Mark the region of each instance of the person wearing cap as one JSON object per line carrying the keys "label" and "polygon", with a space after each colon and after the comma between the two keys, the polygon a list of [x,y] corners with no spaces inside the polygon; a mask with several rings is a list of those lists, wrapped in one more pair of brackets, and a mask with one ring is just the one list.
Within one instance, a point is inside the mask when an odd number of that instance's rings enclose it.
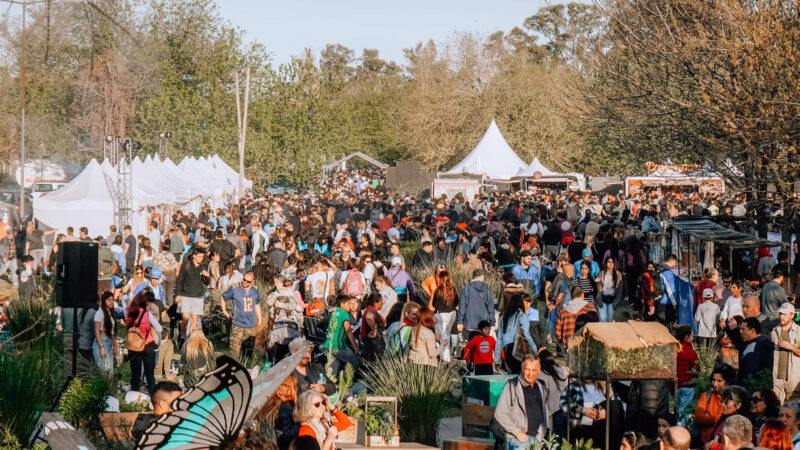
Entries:
{"label": "person wearing cap", "polygon": [[593,252],[587,248],[583,249],[581,253],[582,259],[575,262],[573,265],[575,269],[575,277],[577,277],[580,272],[580,268],[581,264],[585,261],[589,262],[590,266],[590,272],[589,276],[593,279],[595,279],[599,276],[600,268],[597,262],[593,261]]}
{"label": "person wearing cap", "polygon": [[515,277],[517,281],[524,285],[533,295],[538,295],[540,291],[541,277],[540,269],[537,265],[532,263],[533,257],[530,251],[525,250],[520,253],[520,263],[513,266],[511,272]]}
{"label": "person wearing cap", "polygon": [[402,263],[402,259],[397,256],[393,256],[391,259],[391,267],[386,273],[386,278],[388,278],[397,295],[398,301],[404,302],[414,298],[416,294],[415,287],[413,281],[407,272],[403,268]]}
{"label": "person wearing cap", "polygon": [[150,271],[149,279],[142,282],[135,288],[133,296],[134,297],[140,293],[144,288],[149,287],[153,293],[156,299],[165,304],[165,293],[163,287],[160,285],[162,274],[161,270],[154,266]]}
{"label": "person wearing cap", "polygon": [[782,402],[788,399],[800,382],[800,326],[794,322],[796,311],[794,306],[787,302],[782,304],[778,310],[779,316],[779,326],[773,329],[771,333],[771,339],[775,346],[775,356],[773,362],[773,388],[778,398]]}
{"label": "person wearing cap", "polygon": [[434,248],[433,241],[428,237],[424,237],[421,241],[422,245],[421,249],[418,250],[412,259],[411,265],[415,267],[429,267],[433,266],[434,262],[434,258],[433,249]]}
{"label": "person wearing cap", "polygon": [[387,234],[389,241],[395,243],[401,241],[401,232],[402,224],[399,220],[398,222],[394,223],[392,227],[388,229]]}
{"label": "person wearing cap", "polygon": [[720,313],[719,305],[713,301],[714,297],[714,292],[711,288],[707,288],[702,291],[703,302],[698,306],[695,312],[695,320],[698,325],[698,330],[697,334],[698,340],[702,343],[710,343],[717,338],[717,325],[719,321]]}

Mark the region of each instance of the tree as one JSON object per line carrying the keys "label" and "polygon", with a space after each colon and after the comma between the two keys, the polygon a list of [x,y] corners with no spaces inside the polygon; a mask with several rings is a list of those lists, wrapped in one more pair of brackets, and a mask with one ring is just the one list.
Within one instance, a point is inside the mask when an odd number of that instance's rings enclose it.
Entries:
{"label": "tree", "polygon": [[605,22],[604,17],[596,7],[590,4],[571,2],[567,4],[558,4],[540,8],[537,13],[525,19],[524,26],[533,32],[543,35],[547,42],[543,46],[556,60],[561,61],[578,70],[583,70],[586,61],[589,56],[603,47]]}

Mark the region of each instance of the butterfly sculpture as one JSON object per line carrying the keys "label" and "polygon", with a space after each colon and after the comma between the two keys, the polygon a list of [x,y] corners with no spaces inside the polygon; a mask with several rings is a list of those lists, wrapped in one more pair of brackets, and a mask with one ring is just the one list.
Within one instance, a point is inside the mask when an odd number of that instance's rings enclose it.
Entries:
{"label": "butterfly sculpture", "polygon": [[217,368],[207,374],[195,385],[173,402],[173,412],[162,416],[150,426],[140,440],[137,448],[145,450],[158,449],[173,449],[226,448],[237,440],[244,425],[252,420],[285,379],[290,376],[302,359],[308,347],[303,349],[282,360],[272,368],[260,374],[254,374],[255,382],[253,382],[249,371],[236,361],[228,356],[222,356],[217,359]]}
{"label": "butterfly sculpture", "polygon": [[217,368],[203,376],[202,380],[179,397],[173,404],[174,411],[161,417],[149,427],[139,442],[138,448],[146,450],[157,449],[177,449],[224,448],[235,441],[245,420],[250,401],[253,385],[248,370],[228,356],[222,356],[217,359]]}

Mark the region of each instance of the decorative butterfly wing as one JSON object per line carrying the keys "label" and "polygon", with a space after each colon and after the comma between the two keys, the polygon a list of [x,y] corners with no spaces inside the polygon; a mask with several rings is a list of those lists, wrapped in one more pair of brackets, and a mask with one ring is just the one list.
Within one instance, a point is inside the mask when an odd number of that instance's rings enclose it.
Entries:
{"label": "decorative butterfly wing", "polygon": [[236,439],[244,422],[250,402],[252,390],[252,382],[247,370],[237,362],[228,356],[222,356],[217,359],[217,368],[203,376],[202,380],[173,402],[173,412],[162,416],[150,426],[139,441],[138,448],[143,450],[160,449],[180,449],[213,448],[222,447]]}
{"label": "decorative butterfly wing", "polygon": [[306,347],[283,359],[270,369],[258,375],[253,384],[252,398],[247,414],[247,421],[251,421],[267,402],[277,389],[293,372],[300,363],[310,345],[308,343]]}

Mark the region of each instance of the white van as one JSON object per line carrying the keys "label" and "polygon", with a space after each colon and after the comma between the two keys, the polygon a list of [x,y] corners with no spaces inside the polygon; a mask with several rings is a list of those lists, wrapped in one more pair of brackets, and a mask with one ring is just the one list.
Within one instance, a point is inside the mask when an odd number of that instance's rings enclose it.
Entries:
{"label": "white van", "polygon": [[35,198],[56,190],[61,188],[68,183],[64,181],[37,181],[32,185],[31,192],[31,196]]}

